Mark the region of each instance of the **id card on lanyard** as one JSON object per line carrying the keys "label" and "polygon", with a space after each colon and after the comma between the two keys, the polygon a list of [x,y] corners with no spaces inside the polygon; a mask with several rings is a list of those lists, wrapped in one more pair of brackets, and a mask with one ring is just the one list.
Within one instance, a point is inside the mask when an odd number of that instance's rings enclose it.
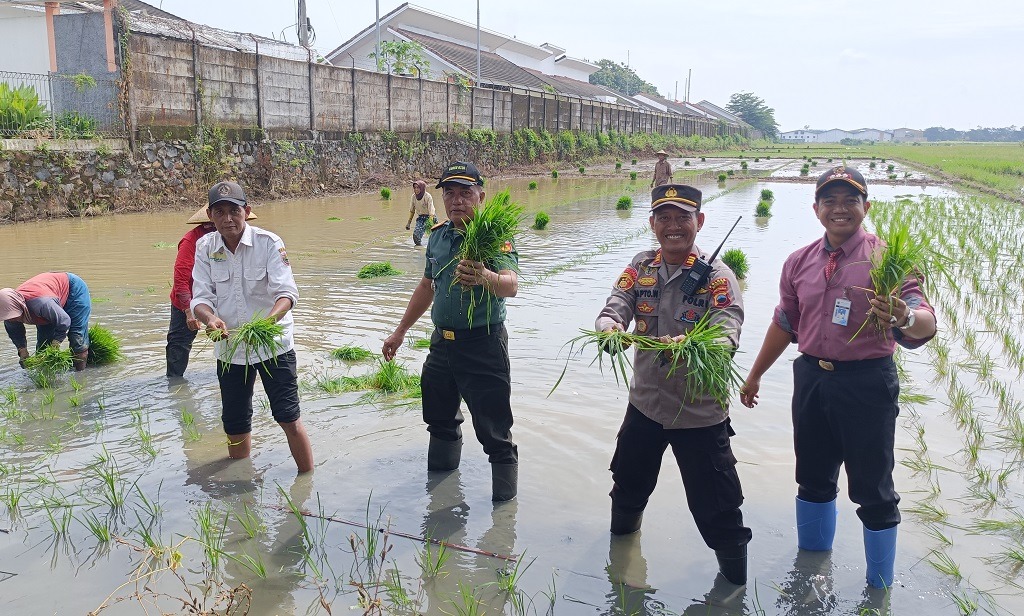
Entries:
{"label": "id card on lanyard", "polygon": [[832,323],[842,326],[848,326],[851,306],[851,301],[841,297],[836,299],[832,319]]}

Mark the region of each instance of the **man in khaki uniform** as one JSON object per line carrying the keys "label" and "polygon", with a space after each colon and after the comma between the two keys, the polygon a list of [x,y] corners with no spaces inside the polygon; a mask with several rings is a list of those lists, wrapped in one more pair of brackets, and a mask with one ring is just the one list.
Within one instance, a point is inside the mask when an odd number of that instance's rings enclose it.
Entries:
{"label": "man in khaki uniform", "polygon": [[[682,476],[688,506],[705,543],[715,551],[722,575],[733,584],[745,585],[747,572],[747,544],[752,536],[749,528],[744,527],[740,507],[743,497],[729,438],[733,435],[727,408],[705,393],[688,391],[685,365],[668,377],[672,366],[659,352],[636,350],[627,411],[617,436],[617,445],[610,467],[613,474],[611,532],[617,535],[633,533],[640,529],[643,512],[655,487],[665,451],[670,444]],[[700,191],[689,186],[668,184],[653,189],[650,223],[661,249],[639,252],[619,277],[594,327],[599,331],[623,330],[635,321],[634,333],[659,338],[665,336],[680,340],[708,313],[711,324],[721,324],[734,348],[738,344],[743,317],[742,299],[733,272],[716,258],[706,282],[690,296],[680,289],[697,258],[707,260],[709,256],[695,245],[695,238],[704,223]]]}
{"label": "man in khaki uniform", "polygon": [[651,184],[651,188],[667,184],[672,181],[673,170],[667,160],[668,153],[664,150],[659,150],[656,154],[658,157],[658,161],[655,165],[654,172],[654,177]]}

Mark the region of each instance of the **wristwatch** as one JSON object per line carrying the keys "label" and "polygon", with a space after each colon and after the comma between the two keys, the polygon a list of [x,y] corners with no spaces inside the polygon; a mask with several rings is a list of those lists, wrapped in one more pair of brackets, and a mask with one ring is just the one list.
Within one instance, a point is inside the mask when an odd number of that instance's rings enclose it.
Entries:
{"label": "wristwatch", "polygon": [[911,309],[908,312],[906,323],[898,327],[902,330],[907,330],[913,326],[916,320],[916,316],[915,311]]}

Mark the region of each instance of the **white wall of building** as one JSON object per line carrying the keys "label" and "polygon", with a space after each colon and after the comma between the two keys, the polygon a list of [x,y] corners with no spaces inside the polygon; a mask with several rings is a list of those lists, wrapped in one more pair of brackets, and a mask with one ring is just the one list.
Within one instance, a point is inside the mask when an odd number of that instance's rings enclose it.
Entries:
{"label": "white wall of building", "polygon": [[0,40],[3,46],[3,51],[0,55],[0,71],[9,71],[40,74],[47,74],[50,68],[48,42],[44,15],[41,12],[38,16],[22,17],[0,17]]}

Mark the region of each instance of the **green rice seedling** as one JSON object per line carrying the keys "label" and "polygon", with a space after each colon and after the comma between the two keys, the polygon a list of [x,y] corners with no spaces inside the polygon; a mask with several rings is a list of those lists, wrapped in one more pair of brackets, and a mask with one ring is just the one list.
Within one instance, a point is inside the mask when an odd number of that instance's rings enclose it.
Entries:
{"label": "green rice seedling", "polygon": [[183,408],[181,412],[181,416],[186,442],[194,442],[200,440],[201,436],[196,425],[194,415],[186,409]]}
{"label": "green rice seedling", "polygon": [[[887,172],[891,173],[894,171],[895,167],[893,164],[888,164],[886,168]],[[883,162],[885,162],[884,159]]]}
{"label": "green rice seedling", "polygon": [[632,201],[631,197],[624,195],[619,198],[616,204],[616,210],[630,210],[632,207]]}
{"label": "green rice seedling", "polygon": [[749,270],[749,265],[746,254],[740,249],[728,249],[722,256],[722,260],[735,274],[738,279],[744,279]]}
{"label": "green rice seedling", "polygon": [[558,177],[558,171],[556,170],[552,170],[551,172],[551,176],[553,179],[557,179]]}
{"label": "green rice seedling", "polygon": [[958,564],[949,556],[943,552],[933,552],[934,557],[927,560],[937,571],[953,578],[955,582],[959,582],[963,578]]}
{"label": "green rice seedling", "polygon": [[976,599],[969,596],[966,590],[955,590],[950,593],[951,598],[962,616],[969,616],[976,613],[980,606]]}
{"label": "green rice seedling", "polygon": [[416,602],[409,594],[402,583],[401,574],[396,563],[393,562],[394,566],[387,571],[382,582],[384,587],[385,592],[392,607],[401,613],[413,613]]}
{"label": "green rice seedling", "polygon": [[622,166],[622,165],[621,161],[616,161],[615,165],[615,169],[617,170],[621,170]]}
{"label": "green rice seedling", "polygon": [[637,172],[633,171],[631,172],[630,173],[630,180],[635,182],[637,180],[638,174]]}
{"label": "green rice seedling", "polygon": [[0,495],[0,502],[6,505],[10,519],[15,519],[20,516],[21,503],[26,494],[19,481],[15,483],[7,485],[5,490]]}
{"label": "green rice seedling", "polygon": [[634,158],[631,161],[632,166],[637,164],[637,160],[638,159]]}
{"label": "green rice seedling", "polygon": [[[225,357],[233,357],[240,348],[244,350],[245,365],[246,373],[252,360],[264,353],[272,357],[277,357],[279,346],[278,340],[284,333],[284,327],[273,317],[264,317],[257,313],[253,318],[240,326],[228,335]],[[224,363],[224,370],[230,369],[230,364]]]}
{"label": "green rice seedling", "polygon": [[584,166],[579,166],[578,169],[580,174],[585,174],[586,171]]}
{"label": "green rice seedling", "polygon": [[79,520],[99,542],[104,543],[110,542],[112,538],[112,531],[109,518],[107,517],[100,518],[94,513],[90,511],[85,513]]}
{"label": "green rice seedling", "polygon": [[706,157],[702,157],[700,158],[701,162],[706,162]]}
{"label": "green rice seedling", "polygon": [[64,444],[61,438],[61,434],[52,434],[47,444],[46,448],[48,452],[55,455],[60,453],[64,448]]}
{"label": "green rice seedling", "polygon": [[359,218],[359,220],[364,221],[371,221],[375,220],[375,218],[371,216],[363,216]]}
{"label": "green rice seedling", "polygon": [[314,372],[312,383],[304,383],[305,388],[320,391],[330,394],[338,394],[349,390],[347,386],[350,377],[331,376],[325,372]]}
{"label": "green rice seedling", "polygon": [[909,513],[917,515],[927,522],[936,523],[945,521],[948,517],[948,512],[940,505],[934,505],[930,503],[923,502],[905,510]]}
{"label": "green rice seedling", "polygon": [[332,350],[330,354],[332,358],[344,361],[362,361],[373,357],[373,353],[364,347],[346,345]]}
{"label": "green rice seedling", "polygon": [[762,200],[758,202],[758,203],[755,209],[755,216],[761,218],[767,218],[772,216],[772,201]]}
{"label": "green rice seedling", "polygon": [[163,508],[159,501],[162,488],[162,480],[157,489],[157,496],[155,500],[148,497],[136,483],[134,487],[139,503],[152,522],[157,520],[162,516]]}
{"label": "green rice seedling", "polygon": [[401,275],[403,272],[393,267],[390,262],[372,262],[362,267],[357,274],[357,278],[365,279],[388,276]]}
{"label": "green rice seedling", "polygon": [[[233,561],[241,565],[253,573],[260,578],[265,579],[267,576],[267,570],[261,554],[257,551],[255,557],[243,551],[240,557],[230,553],[221,551],[222,554]],[[217,566],[211,563],[211,567],[215,569]]]}
{"label": "green rice seedling", "polygon": [[770,189],[762,189],[760,192],[760,201],[774,201],[774,196],[773,191]]}
{"label": "green rice seedling", "polygon": [[327,218],[328,221],[342,221],[343,219],[339,217],[335,216],[332,216]]}
{"label": "green rice seedling", "polygon": [[71,407],[77,407],[81,405],[82,399],[81,395],[75,394],[68,397],[68,402]]}
{"label": "green rice seedling", "polygon": [[70,524],[73,518],[73,508],[70,506],[64,506],[52,507],[48,504],[44,506],[53,535],[60,537],[67,536],[70,528]]}
{"label": "green rice seedling", "polygon": [[222,514],[210,504],[207,500],[193,512],[195,527],[199,536],[199,541],[202,545],[211,570],[216,571],[221,557],[224,553],[223,548],[228,515],[226,513]]}
{"label": "green rice seedling", "polygon": [[[509,270],[519,272],[518,264],[509,256],[524,215],[522,206],[512,202],[510,192],[506,189],[488,200],[482,207],[476,208],[474,215],[459,232],[462,236],[462,241],[457,254],[453,260],[452,266],[462,260],[481,262],[494,271]],[[484,300],[493,295],[493,291],[485,286],[480,294],[473,289],[468,290],[467,314],[468,324],[472,329],[475,309],[480,302],[484,302],[488,310],[487,319],[489,324],[491,316],[489,313],[492,302]],[[457,278],[453,277],[452,286],[456,285]]]}
{"label": "green rice seedling", "polygon": [[952,540],[949,536],[942,532],[941,528],[935,525],[929,525],[927,533],[930,536],[939,543],[945,546],[952,546],[953,544]]}
{"label": "green rice seedling", "polygon": [[535,190],[539,187],[536,181],[530,181],[528,185],[528,190]]}
{"label": "green rice seedling", "polygon": [[920,404],[922,405],[927,404],[933,401],[934,397],[921,393],[903,390],[901,389],[899,397],[899,402],[901,405]]}
{"label": "green rice seedling", "polygon": [[172,243],[166,242],[161,241],[153,244],[152,247],[159,249],[164,249],[176,247],[176,244]]}
{"label": "green rice seedling", "polygon": [[75,392],[79,392],[83,387],[82,383],[76,379],[74,375],[71,375],[68,380],[69,384]]}
{"label": "green rice seedling", "polygon": [[70,350],[47,344],[32,355],[25,359],[24,365],[29,377],[36,386],[41,389],[51,387],[55,384],[59,376],[72,371],[74,367],[72,354]]}
{"label": "green rice seedling", "polygon": [[429,349],[431,342],[429,338],[419,338],[413,341],[412,341],[410,346],[415,349]]}
{"label": "green rice seedling", "polygon": [[1010,548],[1005,552],[1003,554],[1005,560],[1013,562],[1016,568],[1019,568],[1024,565],[1024,545],[1018,544],[1015,546]]}
{"label": "green rice seedling", "polygon": [[523,566],[526,554],[524,553],[511,565],[506,562],[506,566],[496,571],[498,589],[507,594],[514,607],[522,612],[522,605],[516,605],[517,601],[521,601],[520,593],[518,587],[525,573],[533,563],[535,559],[532,559]]}
{"label": "green rice seedling", "polygon": [[46,407],[52,406],[55,401],[56,392],[52,389],[48,389],[42,393],[44,394],[41,399],[41,406]]}
{"label": "green rice seedling", "polygon": [[385,187],[380,189],[380,195],[382,200],[390,200],[392,193],[390,188]]}
{"label": "green rice seedling", "polygon": [[734,176],[736,170],[730,169],[726,171],[727,176],[731,177]]}
{"label": "green rice seedling", "polygon": [[248,503],[243,503],[243,508],[241,514],[235,513],[236,519],[242,527],[250,539],[253,539],[267,531],[267,526],[258,513],[258,512],[249,507]]}
{"label": "green rice seedling", "polygon": [[89,344],[87,364],[91,366],[99,366],[111,364],[123,359],[124,355],[121,350],[121,343],[109,330],[99,325],[92,325],[89,329]]}
{"label": "green rice seedling", "polygon": [[424,575],[429,578],[435,578],[440,575],[451,554],[447,549],[447,545],[442,541],[435,540],[429,533],[424,538],[422,546],[416,548],[415,562],[419,565]]}
{"label": "green rice seedling", "polygon": [[101,482],[100,492],[103,499],[112,509],[119,509],[124,506],[129,489],[122,477],[115,459],[109,456],[100,464],[94,464],[91,468],[93,475]]}
{"label": "green rice seedling", "polygon": [[420,375],[409,372],[403,365],[396,362],[379,360],[377,372],[371,374],[366,382],[370,387],[385,393],[406,393],[419,390],[420,384]]}
{"label": "green rice seedling", "polygon": [[482,610],[481,601],[476,595],[475,589],[458,581],[458,593],[450,599],[452,608],[453,606],[456,616],[481,616],[485,613]]}
{"label": "green rice seedling", "polygon": [[755,157],[754,162],[760,162],[760,158],[759,157]]}
{"label": "green rice seedling", "polygon": [[689,160],[684,160],[684,166],[690,166],[691,164]]}
{"label": "green rice seedling", "polygon": [[155,447],[152,434],[147,427],[140,425],[136,428],[141,451],[154,458],[158,455],[158,451]]}
{"label": "green rice seedling", "polygon": [[550,221],[550,217],[547,213],[543,211],[538,211],[535,216],[534,223],[531,227],[535,230],[545,230]]}
{"label": "green rice seedling", "polygon": [[728,176],[724,173],[720,173],[717,178],[719,183],[723,183],[726,182]]}

